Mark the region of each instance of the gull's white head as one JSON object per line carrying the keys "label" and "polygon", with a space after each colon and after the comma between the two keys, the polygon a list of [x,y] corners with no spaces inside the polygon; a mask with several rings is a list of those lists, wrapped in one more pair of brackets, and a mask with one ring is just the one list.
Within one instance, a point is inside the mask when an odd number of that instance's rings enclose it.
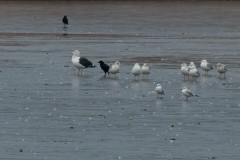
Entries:
{"label": "gull's white head", "polygon": [[182,63],[181,66],[182,67],[187,67],[187,64],[186,63]]}
{"label": "gull's white head", "polygon": [[208,60],[204,59],[200,62],[207,63],[207,61]]}
{"label": "gull's white head", "polygon": [[221,67],[223,65],[221,63],[217,63],[217,67]]}
{"label": "gull's white head", "polygon": [[120,62],[118,61],[116,61],[115,64],[119,66],[120,66]]}
{"label": "gull's white head", "polygon": [[157,84],[157,87],[161,87],[161,84]]}
{"label": "gull's white head", "polygon": [[148,63],[144,63],[143,66],[145,66],[149,67]]}
{"label": "gull's white head", "polygon": [[194,62],[190,62],[190,65],[188,66],[195,66]]}
{"label": "gull's white head", "polygon": [[188,88],[184,87],[181,89],[184,90]]}
{"label": "gull's white head", "polygon": [[80,54],[79,50],[75,50],[72,52],[74,56],[80,56]]}

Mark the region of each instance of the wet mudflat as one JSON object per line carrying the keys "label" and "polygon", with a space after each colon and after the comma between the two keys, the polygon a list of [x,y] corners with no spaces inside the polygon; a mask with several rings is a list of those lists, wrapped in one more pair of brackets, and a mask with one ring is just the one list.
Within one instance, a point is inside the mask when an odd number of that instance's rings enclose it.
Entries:
{"label": "wet mudflat", "polygon": [[[0,17],[3,22],[0,29],[0,104],[0,159],[18,160],[47,159],[54,160],[77,159],[124,159],[128,160],[163,159],[205,160],[214,159],[239,159],[240,105],[239,46],[240,38],[239,25],[240,6],[238,2],[166,2],[148,1],[130,2],[126,1],[86,2],[12,2],[0,1]],[[209,76],[205,76],[200,68],[201,77],[196,81],[183,80],[180,70],[180,64],[193,61],[198,65],[203,58],[214,64],[219,62],[228,64],[228,71],[225,79],[220,79],[216,70],[211,71]],[[120,75],[104,78],[100,67],[85,70],[83,76],[78,76],[77,71],[71,63],[71,52],[75,49],[80,50],[82,56],[87,57],[96,64],[100,59],[111,65],[117,59],[121,64]],[[151,65],[151,73],[148,79],[135,80],[130,71],[135,62],[142,64],[146,62]],[[181,89],[185,85],[200,97],[191,97],[187,103],[181,95]],[[152,91],[159,82],[165,90],[165,98],[158,98]],[[70,24],[69,28],[63,28],[61,18],[66,14],[69,18]]]}

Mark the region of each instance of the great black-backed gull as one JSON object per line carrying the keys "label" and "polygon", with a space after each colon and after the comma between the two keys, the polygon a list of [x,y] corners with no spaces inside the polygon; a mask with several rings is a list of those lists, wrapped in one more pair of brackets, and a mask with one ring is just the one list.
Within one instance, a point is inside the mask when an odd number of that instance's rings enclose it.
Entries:
{"label": "great black-backed gull", "polygon": [[72,62],[74,65],[78,70],[78,76],[80,71],[81,71],[81,75],[83,70],[83,69],[88,68],[92,68],[96,67],[93,63],[86,58],[84,57],[80,57],[80,52],[77,50],[75,50],[71,53],[73,53],[72,60]]}

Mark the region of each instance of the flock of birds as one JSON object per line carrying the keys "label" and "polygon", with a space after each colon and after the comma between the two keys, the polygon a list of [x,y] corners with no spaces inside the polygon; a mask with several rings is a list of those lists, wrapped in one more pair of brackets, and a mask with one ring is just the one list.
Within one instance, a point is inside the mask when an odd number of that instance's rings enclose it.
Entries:
{"label": "flock of birds", "polygon": [[[96,66],[91,61],[84,57],[80,57],[80,53],[77,49],[72,52],[73,53],[72,60],[73,65],[78,69],[78,76],[80,72],[81,76],[84,68],[95,68]],[[200,78],[200,74],[194,62],[190,62],[189,66],[185,63],[181,64],[181,68],[180,71],[184,78],[184,80],[187,79],[196,80],[199,76]],[[113,74],[116,77],[119,72],[120,68],[120,62],[118,61],[111,65],[110,66],[101,60],[101,61],[97,62],[100,64],[100,68],[103,70],[105,78],[107,75],[110,76]],[[135,80],[140,78],[138,77],[142,74],[143,78],[147,78],[150,73],[150,68],[148,64],[144,63],[142,67],[138,64],[140,63],[135,63],[131,71],[135,78]],[[208,75],[208,72],[216,68],[214,66],[209,63],[208,63],[206,59],[202,59],[200,66],[205,73],[205,75]],[[227,72],[227,68],[225,64],[219,63],[217,63],[217,70],[220,75],[219,76],[224,78],[226,76],[225,73]],[[185,87],[183,87],[182,90],[182,94],[185,98],[186,102],[189,99],[187,98],[195,96],[198,97],[198,95],[194,94],[192,91]],[[156,88],[154,90],[155,93],[162,97],[164,95],[164,91],[161,85],[162,84],[157,84]]]}
{"label": "flock of birds", "polygon": [[[199,77],[200,77],[200,73],[199,73],[195,64],[193,63],[195,62],[190,62],[189,66],[188,67],[186,63],[181,64],[181,73],[184,77],[184,79],[189,78],[195,79]],[[200,66],[205,73],[205,75],[208,75],[208,72],[211,70],[215,69],[215,66],[211,65],[213,64],[208,63],[206,59],[203,59],[201,62]],[[217,63],[217,71],[219,72],[220,76],[221,77],[223,77],[227,76],[225,74],[227,70],[227,69],[226,65],[221,63]]]}
{"label": "flock of birds", "polygon": [[[81,76],[84,68],[95,68],[96,66],[90,61],[86,58],[84,57],[80,57],[80,53],[77,49],[72,52],[73,53],[72,60],[73,65],[78,69],[78,76],[80,72]],[[200,74],[194,62],[190,62],[189,66],[185,63],[181,64],[181,68],[180,71],[184,78],[184,80],[187,79],[196,80],[199,76],[200,78]],[[101,60],[98,63],[100,64],[100,68],[103,70],[105,78],[107,76],[106,75],[110,76],[112,73],[116,77],[119,72],[120,68],[120,62],[118,61],[111,65],[110,66]],[[135,80],[139,78],[142,73],[143,78],[147,78],[150,73],[150,68],[148,64],[144,63],[142,67],[138,64],[140,63],[135,63],[131,71],[132,75],[133,74],[135,78]],[[208,75],[208,72],[216,68],[212,64],[208,63],[206,59],[202,59],[200,66],[203,71],[204,69],[205,75]],[[185,97],[185,101],[188,101],[188,98],[194,96],[198,97],[198,95],[194,94],[192,91],[185,87],[183,87],[181,91],[183,96]],[[216,65],[217,70],[220,75],[220,77],[226,77],[225,73],[227,72],[227,68],[225,64],[219,63],[217,63],[217,67]],[[155,93],[162,97],[164,95],[164,91],[161,85],[162,84],[157,84],[157,85],[154,90]],[[65,15],[62,20],[65,28],[69,24],[67,16]]]}

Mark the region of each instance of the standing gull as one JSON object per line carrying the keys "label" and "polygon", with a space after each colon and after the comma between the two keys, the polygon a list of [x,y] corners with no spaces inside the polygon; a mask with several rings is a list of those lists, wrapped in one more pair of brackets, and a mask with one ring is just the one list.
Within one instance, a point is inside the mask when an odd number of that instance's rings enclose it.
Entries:
{"label": "standing gull", "polygon": [[148,77],[148,76],[150,73],[150,68],[148,64],[146,63],[144,63],[141,69],[141,73],[142,73],[144,79],[145,74],[147,79]]}
{"label": "standing gull", "polygon": [[97,62],[101,64],[100,65],[101,68],[104,72],[105,73],[104,75],[105,77],[107,72],[109,75],[109,69],[110,69],[109,65],[108,65],[101,60],[102,61]]}
{"label": "standing gull", "polygon": [[156,93],[162,97],[162,95],[166,95],[164,93],[164,90],[163,90],[161,85],[159,84],[157,84],[156,88],[154,90]]}
{"label": "standing gull", "polygon": [[181,73],[184,77],[184,81],[187,77],[188,79],[189,73],[188,67],[186,63],[182,63],[184,64],[181,64]]}
{"label": "standing gull", "polygon": [[191,90],[190,90],[185,87],[183,87],[181,93],[182,91],[182,95],[185,96],[185,101],[188,101],[188,97],[197,96],[198,98],[198,95],[193,94]]}
{"label": "standing gull", "polygon": [[205,71],[205,75],[208,75],[208,71],[213,70],[215,67],[209,63],[208,63],[206,59],[203,59],[201,62],[200,67]]}
{"label": "standing gull", "polygon": [[80,71],[81,71],[81,75],[83,70],[83,69],[88,68],[93,68],[97,66],[93,65],[93,63],[86,58],[84,57],[80,57],[80,52],[77,50],[75,50],[71,53],[73,53],[72,60],[72,62],[74,65],[78,70],[78,76]]}
{"label": "standing gull", "polygon": [[62,21],[64,25],[65,28],[68,24],[69,25],[67,16],[65,14],[62,20]]}
{"label": "standing gull", "polygon": [[118,72],[119,74],[120,67],[120,63],[121,62],[117,61],[113,64],[112,64],[109,70],[110,75],[111,74],[115,74],[115,78]]}
{"label": "standing gull", "polygon": [[196,69],[196,64],[195,66],[194,62],[190,62],[189,66],[187,67],[193,67],[193,65]]}
{"label": "standing gull", "polygon": [[135,63],[135,64],[132,69],[131,73],[134,75],[135,79],[136,79],[137,76],[138,78],[138,80],[141,73],[141,68],[139,64],[140,63]]}
{"label": "standing gull", "polygon": [[227,72],[227,68],[225,64],[219,63],[217,63],[217,70],[219,73],[221,78],[222,75],[224,75],[224,77],[226,77],[225,73]]}
{"label": "standing gull", "polygon": [[191,76],[193,80],[201,76],[200,75],[200,74],[197,69],[195,65],[191,65],[191,63],[189,67],[188,65],[189,75],[190,76]]}

